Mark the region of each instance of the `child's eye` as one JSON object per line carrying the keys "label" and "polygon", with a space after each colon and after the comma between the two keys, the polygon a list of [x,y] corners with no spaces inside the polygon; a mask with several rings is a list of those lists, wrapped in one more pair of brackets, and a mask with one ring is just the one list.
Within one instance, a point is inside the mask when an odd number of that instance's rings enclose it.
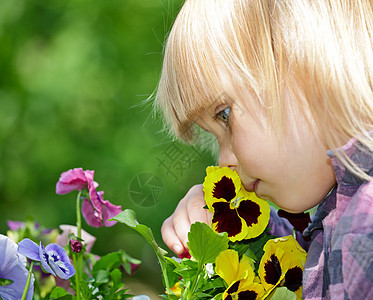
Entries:
{"label": "child's eye", "polygon": [[230,107],[228,107],[219,112],[215,115],[215,119],[218,119],[227,124],[229,123],[229,117],[230,111]]}

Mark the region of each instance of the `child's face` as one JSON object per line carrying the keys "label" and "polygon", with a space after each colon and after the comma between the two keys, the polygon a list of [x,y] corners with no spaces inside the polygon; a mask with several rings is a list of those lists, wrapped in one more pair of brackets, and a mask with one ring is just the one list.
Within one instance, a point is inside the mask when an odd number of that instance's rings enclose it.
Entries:
{"label": "child's face", "polygon": [[304,211],[311,208],[320,203],[335,183],[334,173],[330,160],[326,154],[327,149],[321,142],[316,130],[310,127],[301,113],[293,108],[287,111],[284,119],[285,133],[281,138],[276,137],[273,129],[267,127],[265,109],[255,108],[255,114],[249,112],[248,103],[243,103],[243,99],[250,99],[249,95],[232,97],[227,104],[223,102],[214,104],[198,115],[195,121],[198,125],[216,136],[220,146],[219,163],[221,167],[228,166],[238,172],[246,189],[255,192],[259,197],[273,202],[281,208],[289,212],[295,213]]}

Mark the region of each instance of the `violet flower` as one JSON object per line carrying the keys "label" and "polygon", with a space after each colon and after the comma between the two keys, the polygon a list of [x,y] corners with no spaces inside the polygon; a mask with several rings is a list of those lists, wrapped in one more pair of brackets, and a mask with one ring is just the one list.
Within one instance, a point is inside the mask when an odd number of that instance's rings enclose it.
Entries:
{"label": "violet flower", "polygon": [[22,254],[32,260],[36,261],[40,261],[42,267],[45,272],[50,273],[63,279],[67,279],[71,277],[75,274],[75,268],[71,265],[70,260],[64,249],[60,246],[54,243],[50,244],[45,247],[40,242],[39,246],[34,242],[27,238],[19,242],[18,247],[18,252]]}
{"label": "violet flower", "polygon": [[[28,271],[25,266],[26,266],[26,258],[22,255],[17,252],[17,245],[13,240],[6,236],[0,234],[0,278],[7,279],[13,282],[12,283],[4,286],[0,286],[0,298],[6,300],[17,299],[21,299],[27,281]],[[34,276],[32,275],[31,281],[29,287],[27,295],[26,300],[31,300],[33,296],[34,284]]]}

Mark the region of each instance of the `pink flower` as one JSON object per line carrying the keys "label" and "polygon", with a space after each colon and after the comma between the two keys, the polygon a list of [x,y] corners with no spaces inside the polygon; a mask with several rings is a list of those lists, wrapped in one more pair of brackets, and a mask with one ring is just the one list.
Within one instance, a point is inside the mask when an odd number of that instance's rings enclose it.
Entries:
{"label": "pink flower", "polygon": [[97,186],[99,185],[93,181],[94,171],[88,170],[85,171],[81,168],[74,168],[62,173],[56,185],[56,194],[65,194],[75,190],[81,191],[82,189],[87,188],[90,182]]}
{"label": "pink flower", "polygon": [[108,201],[103,199],[103,191],[97,192],[97,191],[93,183],[89,183],[88,187],[89,191],[89,199],[85,198],[82,205],[82,213],[88,225],[95,227],[99,227],[104,226],[109,227],[114,225],[118,222],[114,221],[109,221],[107,220],[119,214],[122,210],[121,206],[114,205]]}
{"label": "pink flower", "polygon": [[82,204],[82,214],[88,225],[95,227],[100,227],[104,226],[109,227],[115,225],[117,221],[109,221],[107,220],[119,214],[122,210],[121,206],[114,205],[108,201],[103,201],[103,191],[97,192],[98,183],[93,180],[94,175],[94,171],[88,170],[85,171],[81,168],[75,168],[62,173],[56,187],[56,194],[64,194],[76,190],[80,191],[83,189],[87,188],[89,193],[89,199],[85,198]]}

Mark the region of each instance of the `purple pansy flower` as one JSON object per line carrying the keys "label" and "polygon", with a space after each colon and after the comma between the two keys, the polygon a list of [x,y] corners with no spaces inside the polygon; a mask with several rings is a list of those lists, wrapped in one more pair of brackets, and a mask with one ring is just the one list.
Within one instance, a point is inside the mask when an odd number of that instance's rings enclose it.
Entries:
{"label": "purple pansy flower", "polygon": [[[0,234],[0,278],[7,279],[13,281],[10,285],[0,286],[0,298],[5,300],[16,299],[21,299],[26,283],[28,274],[28,270],[26,268],[26,258],[22,255],[17,252],[17,245],[13,240],[6,236]],[[34,276],[32,275],[31,281],[29,287],[26,299],[31,300],[33,296],[34,284]]]}
{"label": "purple pansy flower", "polygon": [[115,225],[117,221],[107,221],[118,214],[122,211],[121,206],[117,206],[103,199],[103,191],[98,191],[96,190],[98,183],[93,180],[94,175],[94,171],[88,170],[85,171],[81,168],[76,168],[62,173],[56,187],[56,194],[63,194],[68,193],[74,190],[81,190],[87,187],[89,194],[89,199],[85,198],[82,204],[82,214],[88,225],[95,227],[100,227],[104,226],[109,227]]}
{"label": "purple pansy flower", "polygon": [[34,242],[27,238],[19,242],[18,247],[18,252],[24,255],[30,259],[36,261],[40,261],[43,269],[47,272],[59,277],[63,279],[67,279],[75,274],[75,269],[71,264],[68,256],[65,251],[62,247],[58,245],[53,243],[48,245],[44,248],[44,247],[41,243],[41,241],[39,246]]}

